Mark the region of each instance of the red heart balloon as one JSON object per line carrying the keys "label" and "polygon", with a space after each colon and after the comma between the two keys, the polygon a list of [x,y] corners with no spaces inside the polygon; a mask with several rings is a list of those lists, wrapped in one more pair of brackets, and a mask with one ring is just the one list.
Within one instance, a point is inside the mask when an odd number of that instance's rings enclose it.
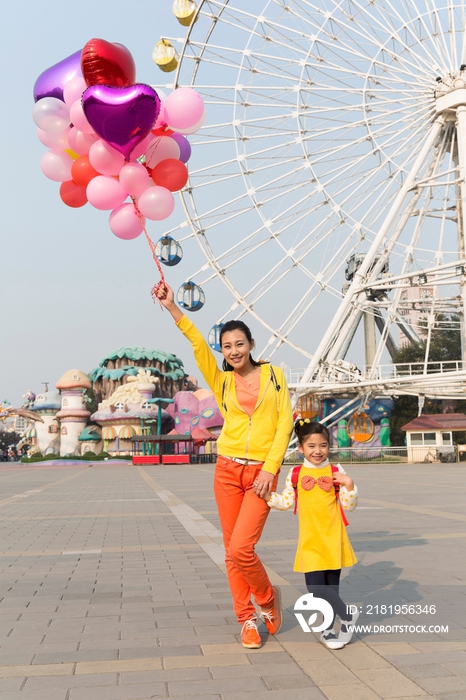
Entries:
{"label": "red heart balloon", "polygon": [[126,87],[132,85],[136,79],[136,69],[134,60],[129,50],[122,44],[108,42],[102,39],[94,38],[87,42],[83,49],[81,57],[81,67],[83,76],[88,86],[97,85],[106,85],[116,87]]}

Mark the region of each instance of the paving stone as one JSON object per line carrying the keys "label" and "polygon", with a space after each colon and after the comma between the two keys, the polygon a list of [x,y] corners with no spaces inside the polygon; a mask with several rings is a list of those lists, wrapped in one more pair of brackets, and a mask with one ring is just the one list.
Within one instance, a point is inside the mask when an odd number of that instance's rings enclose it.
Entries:
{"label": "paving stone", "polygon": [[69,691],[68,689],[56,688],[49,688],[45,690],[40,690],[26,691],[28,690],[15,691],[9,690],[4,692],[0,690],[0,700],[67,700]]}
{"label": "paving stone", "polygon": [[422,696],[427,694],[421,687],[404,676],[401,672],[394,668],[385,668],[381,669],[377,668],[376,669],[360,670],[355,670],[356,675],[379,695],[383,698],[400,698],[408,696]]}
{"label": "paving stone", "polygon": [[454,673],[443,665],[438,664],[425,665],[414,666],[404,666],[402,672],[414,680],[430,677],[437,677],[454,676]]}
{"label": "paving stone", "polygon": [[117,673],[95,673],[97,674],[81,675],[51,676],[36,678],[28,678],[24,687],[29,691],[42,691],[48,688],[67,688],[67,689],[79,687],[100,687],[103,689],[108,686],[112,687],[117,685]]}
{"label": "paving stone", "polygon": [[462,676],[466,676],[466,662],[456,662],[451,663],[447,662],[444,662],[443,667],[450,670],[452,672],[457,675]]}
{"label": "paving stone", "polygon": [[438,694],[452,692],[462,693],[466,698],[466,677],[462,676],[450,676],[446,677],[428,678],[419,679],[418,683],[424,688],[431,693]]}
{"label": "paving stone", "polygon": [[0,693],[4,693],[12,691],[20,690],[26,678],[19,677],[21,678],[0,678]]}
{"label": "paving stone", "polygon": [[36,654],[33,661],[33,664],[49,664],[73,662],[98,661],[104,661],[118,659],[118,650],[107,650],[103,649],[101,650],[76,651],[68,652],[45,652]]}
{"label": "paving stone", "polygon": [[330,660],[320,661],[317,663],[309,661],[299,661],[300,667],[312,680],[317,686],[328,685],[347,685],[358,684],[361,680],[341,661],[335,658]]}
{"label": "paving stone", "polygon": [[[418,698],[435,693],[440,700],[464,699],[466,605],[460,602],[458,576],[466,577],[466,567],[449,559],[455,533],[450,521],[418,512],[420,506],[432,508],[432,486],[437,483],[438,466],[423,465],[423,483],[417,479],[415,469],[390,465],[350,468],[367,502],[380,499],[381,484],[387,503],[403,503],[409,510],[385,510],[382,526],[379,512],[361,509],[352,514],[350,535],[361,562],[343,575],[341,589],[344,600],[372,604],[433,602],[439,606],[438,621],[451,626],[448,635],[399,634],[362,635],[341,651],[333,652],[302,632],[291,612],[295,601],[305,590],[302,575],[292,572],[296,535],[296,521],[291,514],[275,514],[268,521],[258,550],[274,580],[284,581],[285,623],[276,640],[264,635],[263,649],[247,653],[242,647],[225,576],[133,467],[96,466],[83,472],[79,480],[61,483],[47,494],[37,494],[23,502],[0,507],[3,543],[12,556],[0,558],[0,664],[16,667],[15,675],[33,663],[31,673],[42,673],[45,666],[50,676],[32,676],[20,692],[21,675],[0,679],[0,699],[32,698],[27,683],[48,684],[47,700],[64,699],[61,682],[106,677],[99,687],[70,687],[70,698],[105,699],[105,693],[118,693],[108,700],[146,699],[168,690],[164,683],[210,683],[202,696],[184,686],[182,698],[243,699],[245,691],[213,691],[216,682],[265,679],[262,690],[253,690],[255,700],[283,700],[287,682],[312,684],[305,688],[293,688],[293,699],[368,700],[383,697]],[[205,465],[203,472],[186,466],[145,468],[162,490],[171,491],[218,530],[219,526],[211,486],[213,465]],[[436,490],[437,512],[462,513],[451,489],[440,487]],[[32,473],[45,484],[70,476],[72,470],[37,468]],[[34,487],[22,485],[27,472],[10,470],[12,494]],[[441,465],[444,478],[457,481],[459,465]],[[78,551],[96,549],[101,553],[60,555],[62,551]],[[59,676],[77,663],[85,672]],[[119,695],[124,688],[138,691],[137,696]],[[409,616],[396,619],[401,624],[416,624]],[[145,667],[146,662],[157,670],[113,670]],[[38,687],[33,700],[42,700],[43,691]],[[429,691],[428,683],[437,683],[439,690]],[[1,681],[15,684],[2,691]],[[120,685],[108,686],[118,674]],[[452,680],[461,686],[441,685]],[[384,624],[382,616],[372,621]]]}
{"label": "paving stone", "polygon": [[[293,688],[292,696],[293,700],[327,700],[326,696],[317,687]],[[284,700],[285,691],[282,689],[278,690],[270,690],[261,692],[257,691],[253,693],[254,700]],[[231,692],[224,692],[222,695],[222,700],[245,700],[245,693]]]}
{"label": "paving stone", "polygon": [[239,674],[243,677],[259,677],[264,678],[268,676],[278,675],[283,676],[303,675],[303,670],[289,659],[286,663],[273,664],[269,663],[260,664],[256,664],[248,666],[241,666],[240,672],[236,666],[210,666],[209,670],[212,677],[217,679],[224,678],[236,678]]}
{"label": "paving stone", "polygon": [[226,657],[220,655],[207,657],[203,656],[181,657],[163,657],[163,667],[167,669],[192,668],[199,667],[209,667],[230,665],[231,666],[236,666],[249,665],[250,662],[246,654],[241,655],[237,655],[225,658]]}
{"label": "paving stone", "polygon": [[189,694],[194,696],[196,695],[204,697],[207,694],[219,693],[223,696],[230,692],[240,693],[238,692],[249,693],[265,690],[267,687],[260,678],[244,678],[238,677],[233,679],[231,678],[218,680],[180,681],[173,681],[168,683],[169,693],[170,698]]}
{"label": "paving stone", "polygon": [[[319,686],[328,700],[380,700],[381,696],[365,685],[359,684],[350,684],[346,685],[323,685]],[[405,696],[402,700],[406,700]]]}
{"label": "paving stone", "polygon": [[[466,662],[466,652],[462,650],[430,652],[420,654],[416,656],[416,665],[427,665],[441,663]],[[387,657],[390,662],[401,668],[406,665],[413,665],[413,659],[412,655],[395,655]]]}
{"label": "paving stone", "polygon": [[167,646],[132,648],[119,648],[119,659],[146,658],[153,656],[163,657],[168,656],[187,656],[189,657],[197,655],[202,656],[201,646],[188,646],[185,644],[181,644],[183,645],[166,647]]}
{"label": "paving stone", "polygon": [[137,683],[147,683],[179,681],[198,680],[205,680],[213,678],[208,668],[192,668],[190,669],[179,669],[151,671],[144,671],[121,673],[119,677],[119,683],[122,685],[129,685]]}
{"label": "paving stone", "polygon": [[160,697],[163,698],[167,697],[166,692],[165,684],[161,683],[149,683],[147,684],[137,684],[113,687],[100,687],[100,686],[85,688],[77,688],[71,689],[69,696],[69,700],[143,700]]}

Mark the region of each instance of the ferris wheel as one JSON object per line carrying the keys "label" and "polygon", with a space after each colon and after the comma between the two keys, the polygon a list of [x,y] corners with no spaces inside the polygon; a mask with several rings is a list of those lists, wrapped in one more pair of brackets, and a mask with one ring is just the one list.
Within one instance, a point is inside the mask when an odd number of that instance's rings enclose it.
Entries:
{"label": "ferris wheel", "polygon": [[[163,46],[173,48],[171,68],[176,67],[175,85],[193,86],[203,96],[209,114],[206,125],[191,140],[197,158],[182,196],[187,222],[167,233],[182,245],[195,238],[207,260],[198,270],[189,270],[186,284],[199,295],[218,294],[219,284],[229,292],[225,312],[212,331],[212,346],[219,326],[226,317],[252,317],[262,325],[266,337],[261,357],[270,358],[284,345],[294,350],[298,369],[288,374],[297,395],[347,390],[367,394],[413,394],[440,397],[463,397],[466,375],[466,260],[464,234],[466,215],[466,14],[464,0],[254,0],[250,4],[237,0],[179,1],[192,8],[184,41],[166,37]],[[462,356],[450,363],[429,363],[429,346],[433,331],[444,324],[461,331]],[[418,343],[425,340],[425,361],[415,367],[395,367],[390,359],[400,342]],[[366,359],[354,359],[358,344]]]}

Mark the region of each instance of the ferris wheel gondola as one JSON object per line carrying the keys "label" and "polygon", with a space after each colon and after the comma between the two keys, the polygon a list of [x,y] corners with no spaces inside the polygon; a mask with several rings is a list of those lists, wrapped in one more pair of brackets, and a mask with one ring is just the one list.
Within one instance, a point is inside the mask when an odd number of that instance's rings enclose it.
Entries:
{"label": "ferris wheel gondola", "polygon": [[159,239],[155,248],[155,253],[158,260],[167,266],[175,266],[180,262],[183,256],[183,252],[180,243],[176,241],[170,236],[166,235]]}
{"label": "ferris wheel gondola", "polygon": [[185,310],[193,312],[198,311],[204,306],[205,300],[205,295],[202,289],[192,281],[189,281],[180,286],[177,295],[177,302]]}

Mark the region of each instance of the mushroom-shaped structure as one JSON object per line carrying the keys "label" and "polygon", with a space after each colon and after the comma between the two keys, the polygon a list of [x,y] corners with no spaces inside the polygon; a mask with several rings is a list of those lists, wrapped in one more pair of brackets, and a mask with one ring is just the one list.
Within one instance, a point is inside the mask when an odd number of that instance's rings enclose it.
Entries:
{"label": "mushroom-shaped structure", "polygon": [[[150,368],[145,369],[139,368],[136,376],[126,374],[126,382],[118,387],[109,398],[100,403],[98,411],[92,415],[92,420],[98,423],[102,428],[102,436],[104,443],[104,450],[113,453],[129,453],[132,449],[131,438],[137,434],[156,432],[152,427],[158,424],[161,432],[167,432],[173,427],[174,421],[166,411],[157,407],[153,402],[152,395],[160,383],[159,377],[153,375]],[[171,399],[164,399],[159,397],[159,401],[168,401]]]}
{"label": "mushroom-shaped structure", "polygon": [[57,389],[61,390],[61,399],[62,397],[61,409],[55,416],[61,420],[61,427],[60,456],[80,453],[80,448],[78,438],[81,432],[86,426],[87,421],[90,416],[90,412],[86,409],[83,389],[91,389],[91,382],[88,376],[82,370],[74,369],[65,373],[56,384]]}
{"label": "mushroom-shaped structure", "polygon": [[91,425],[84,428],[78,436],[78,440],[81,444],[81,454],[91,451],[97,453],[99,450],[99,443],[103,440],[95,425]]}
{"label": "mushroom-shaped structure", "polygon": [[38,394],[29,409],[41,417],[43,422],[35,424],[38,450],[43,454],[52,453],[58,453],[60,443],[59,424],[56,418],[57,413],[60,409],[62,400],[59,391],[52,390]]}
{"label": "mushroom-shaped structure", "polygon": [[158,379],[156,387],[151,387],[150,396],[151,398],[155,389],[157,396],[172,398],[176,392],[183,389],[185,380],[185,374],[182,361],[174,355],[160,350],[137,347],[123,347],[111,353],[100,362],[99,367],[91,371],[89,375],[92,382],[96,401],[99,404],[109,399],[121,385],[125,385],[132,378],[137,377],[140,367],[153,376]]}

